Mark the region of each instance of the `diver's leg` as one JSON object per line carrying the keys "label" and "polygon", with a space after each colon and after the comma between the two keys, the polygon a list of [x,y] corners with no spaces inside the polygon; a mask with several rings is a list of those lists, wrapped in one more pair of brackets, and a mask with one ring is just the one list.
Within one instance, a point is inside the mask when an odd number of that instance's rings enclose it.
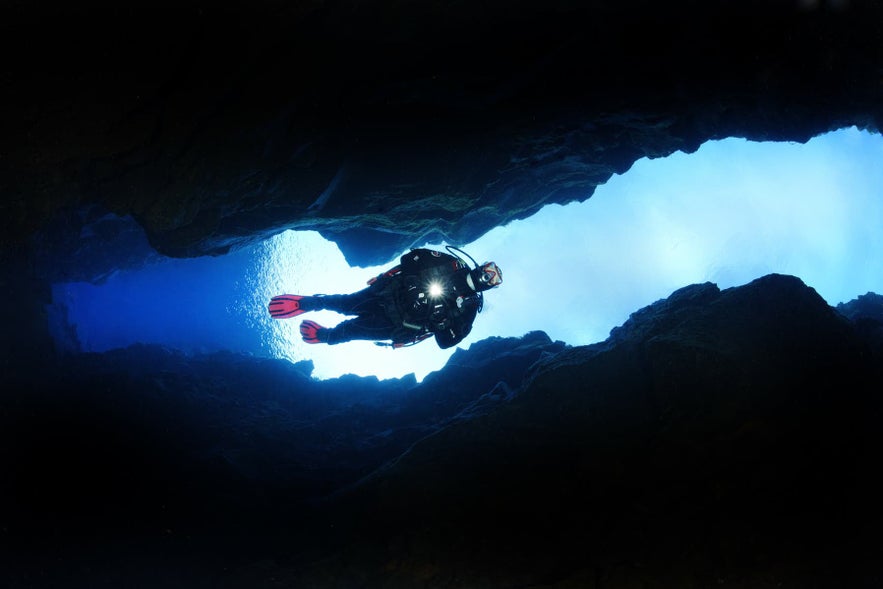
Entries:
{"label": "diver's leg", "polygon": [[315,295],[303,298],[300,302],[300,307],[309,310],[329,310],[348,315],[359,315],[375,296],[369,287],[353,293],[347,294],[321,295]]}
{"label": "diver's leg", "polygon": [[356,340],[371,340],[378,341],[391,339],[395,328],[384,316],[372,315],[363,315],[342,322],[332,328],[327,328],[327,333],[322,333],[322,339],[330,345]]}

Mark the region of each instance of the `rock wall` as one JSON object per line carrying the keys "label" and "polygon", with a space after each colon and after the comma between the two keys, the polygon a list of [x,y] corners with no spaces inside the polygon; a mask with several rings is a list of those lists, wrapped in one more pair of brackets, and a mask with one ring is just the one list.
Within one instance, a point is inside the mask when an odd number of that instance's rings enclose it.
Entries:
{"label": "rock wall", "polygon": [[58,586],[118,587],[136,579],[141,586],[238,587],[597,587],[823,586],[874,587],[883,574],[879,560],[882,486],[872,466],[882,450],[881,296],[869,294],[837,311],[795,277],[771,275],[723,292],[712,284],[691,285],[635,313],[603,343],[569,347],[541,333],[479,341],[417,386],[412,378],[387,381],[356,377],[314,382],[307,364],[220,354],[192,358],[151,345],[69,358],[24,378],[4,372],[3,407],[0,413],[0,523],[0,581],[24,589]]}
{"label": "rock wall", "polygon": [[186,0],[167,5],[161,2],[44,4],[17,3],[7,9],[0,27],[0,50],[13,57],[4,65],[0,189],[4,196],[1,233],[6,246],[24,239],[59,214],[75,220],[84,204],[137,220],[158,252],[173,256],[215,255],[290,228],[316,230],[338,243],[352,265],[379,265],[426,239],[466,244],[498,225],[529,216],[546,204],[584,200],[613,174],[626,171],[636,159],[694,150],[705,140],[736,136],[759,140],[805,141],[816,134],[852,125],[876,131],[880,128],[883,6],[872,0],[758,0],[738,2],[646,1],[429,3],[324,1],[281,3],[264,0],[235,6]]}

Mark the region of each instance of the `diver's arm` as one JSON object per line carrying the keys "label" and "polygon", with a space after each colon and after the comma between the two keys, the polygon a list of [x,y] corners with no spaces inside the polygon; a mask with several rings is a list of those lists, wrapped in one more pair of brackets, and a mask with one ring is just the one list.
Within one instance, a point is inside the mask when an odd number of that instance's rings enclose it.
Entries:
{"label": "diver's arm", "polygon": [[457,345],[468,333],[472,326],[470,326],[465,332],[457,333],[453,329],[449,329],[435,332],[435,336],[436,342],[440,349],[446,349]]}
{"label": "diver's arm", "polygon": [[476,316],[476,311],[473,309],[461,315],[446,318],[441,322],[435,325],[432,330],[435,334],[436,344],[442,349],[446,349],[456,345],[462,341],[471,331],[473,322]]}
{"label": "diver's arm", "polygon": [[366,283],[370,286],[375,286],[380,289],[383,286],[393,277],[401,273],[401,265],[397,265],[383,273],[369,279]]}

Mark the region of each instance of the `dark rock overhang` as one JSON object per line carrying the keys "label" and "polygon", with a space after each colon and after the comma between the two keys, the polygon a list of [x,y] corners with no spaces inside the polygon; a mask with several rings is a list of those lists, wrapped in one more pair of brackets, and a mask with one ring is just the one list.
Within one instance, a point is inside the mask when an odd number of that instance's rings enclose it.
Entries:
{"label": "dark rock overhang", "polygon": [[638,159],[694,150],[704,141],[734,136],[760,140],[804,141],[823,132],[853,125],[875,131],[880,129],[883,5],[871,0],[763,0],[736,2],[553,2],[532,3],[250,2],[237,7],[183,1],[170,8],[157,3],[43,5],[23,2],[5,11],[0,38],[7,61],[2,73],[4,96],[0,189],[5,196],[2,232],[6,244],[19,242],[59,213],[98,203],[100,210],[136,218],[159,253],[172,256],[219,254],[290,228],[317,230],[338,244],[352,265],[377,265],[428,239],[465,244],[496,226],[529,216],[546,204],[585,200],[614,173],[624,172]]}

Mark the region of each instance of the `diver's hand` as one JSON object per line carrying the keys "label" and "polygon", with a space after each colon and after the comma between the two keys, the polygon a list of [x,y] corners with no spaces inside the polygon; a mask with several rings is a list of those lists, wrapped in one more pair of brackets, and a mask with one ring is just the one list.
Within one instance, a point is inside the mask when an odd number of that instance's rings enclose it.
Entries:
{"label": "diver's hand", "polygon": [[439,302],[433,306],[429,317],[429,321],[433,331],[438,331],[447,329],[450,324],[450,320],[448,317],[447,309],[443,303]]}
{"label": "diver's hand", "polygon": [[425,317],[428,313],[427,309],[428,299],[427,295],[419,287],[415,277],[407,277],[404,284],[405,290],[405,300],[409,302],[410,309],[417,316],[421,316]]}

